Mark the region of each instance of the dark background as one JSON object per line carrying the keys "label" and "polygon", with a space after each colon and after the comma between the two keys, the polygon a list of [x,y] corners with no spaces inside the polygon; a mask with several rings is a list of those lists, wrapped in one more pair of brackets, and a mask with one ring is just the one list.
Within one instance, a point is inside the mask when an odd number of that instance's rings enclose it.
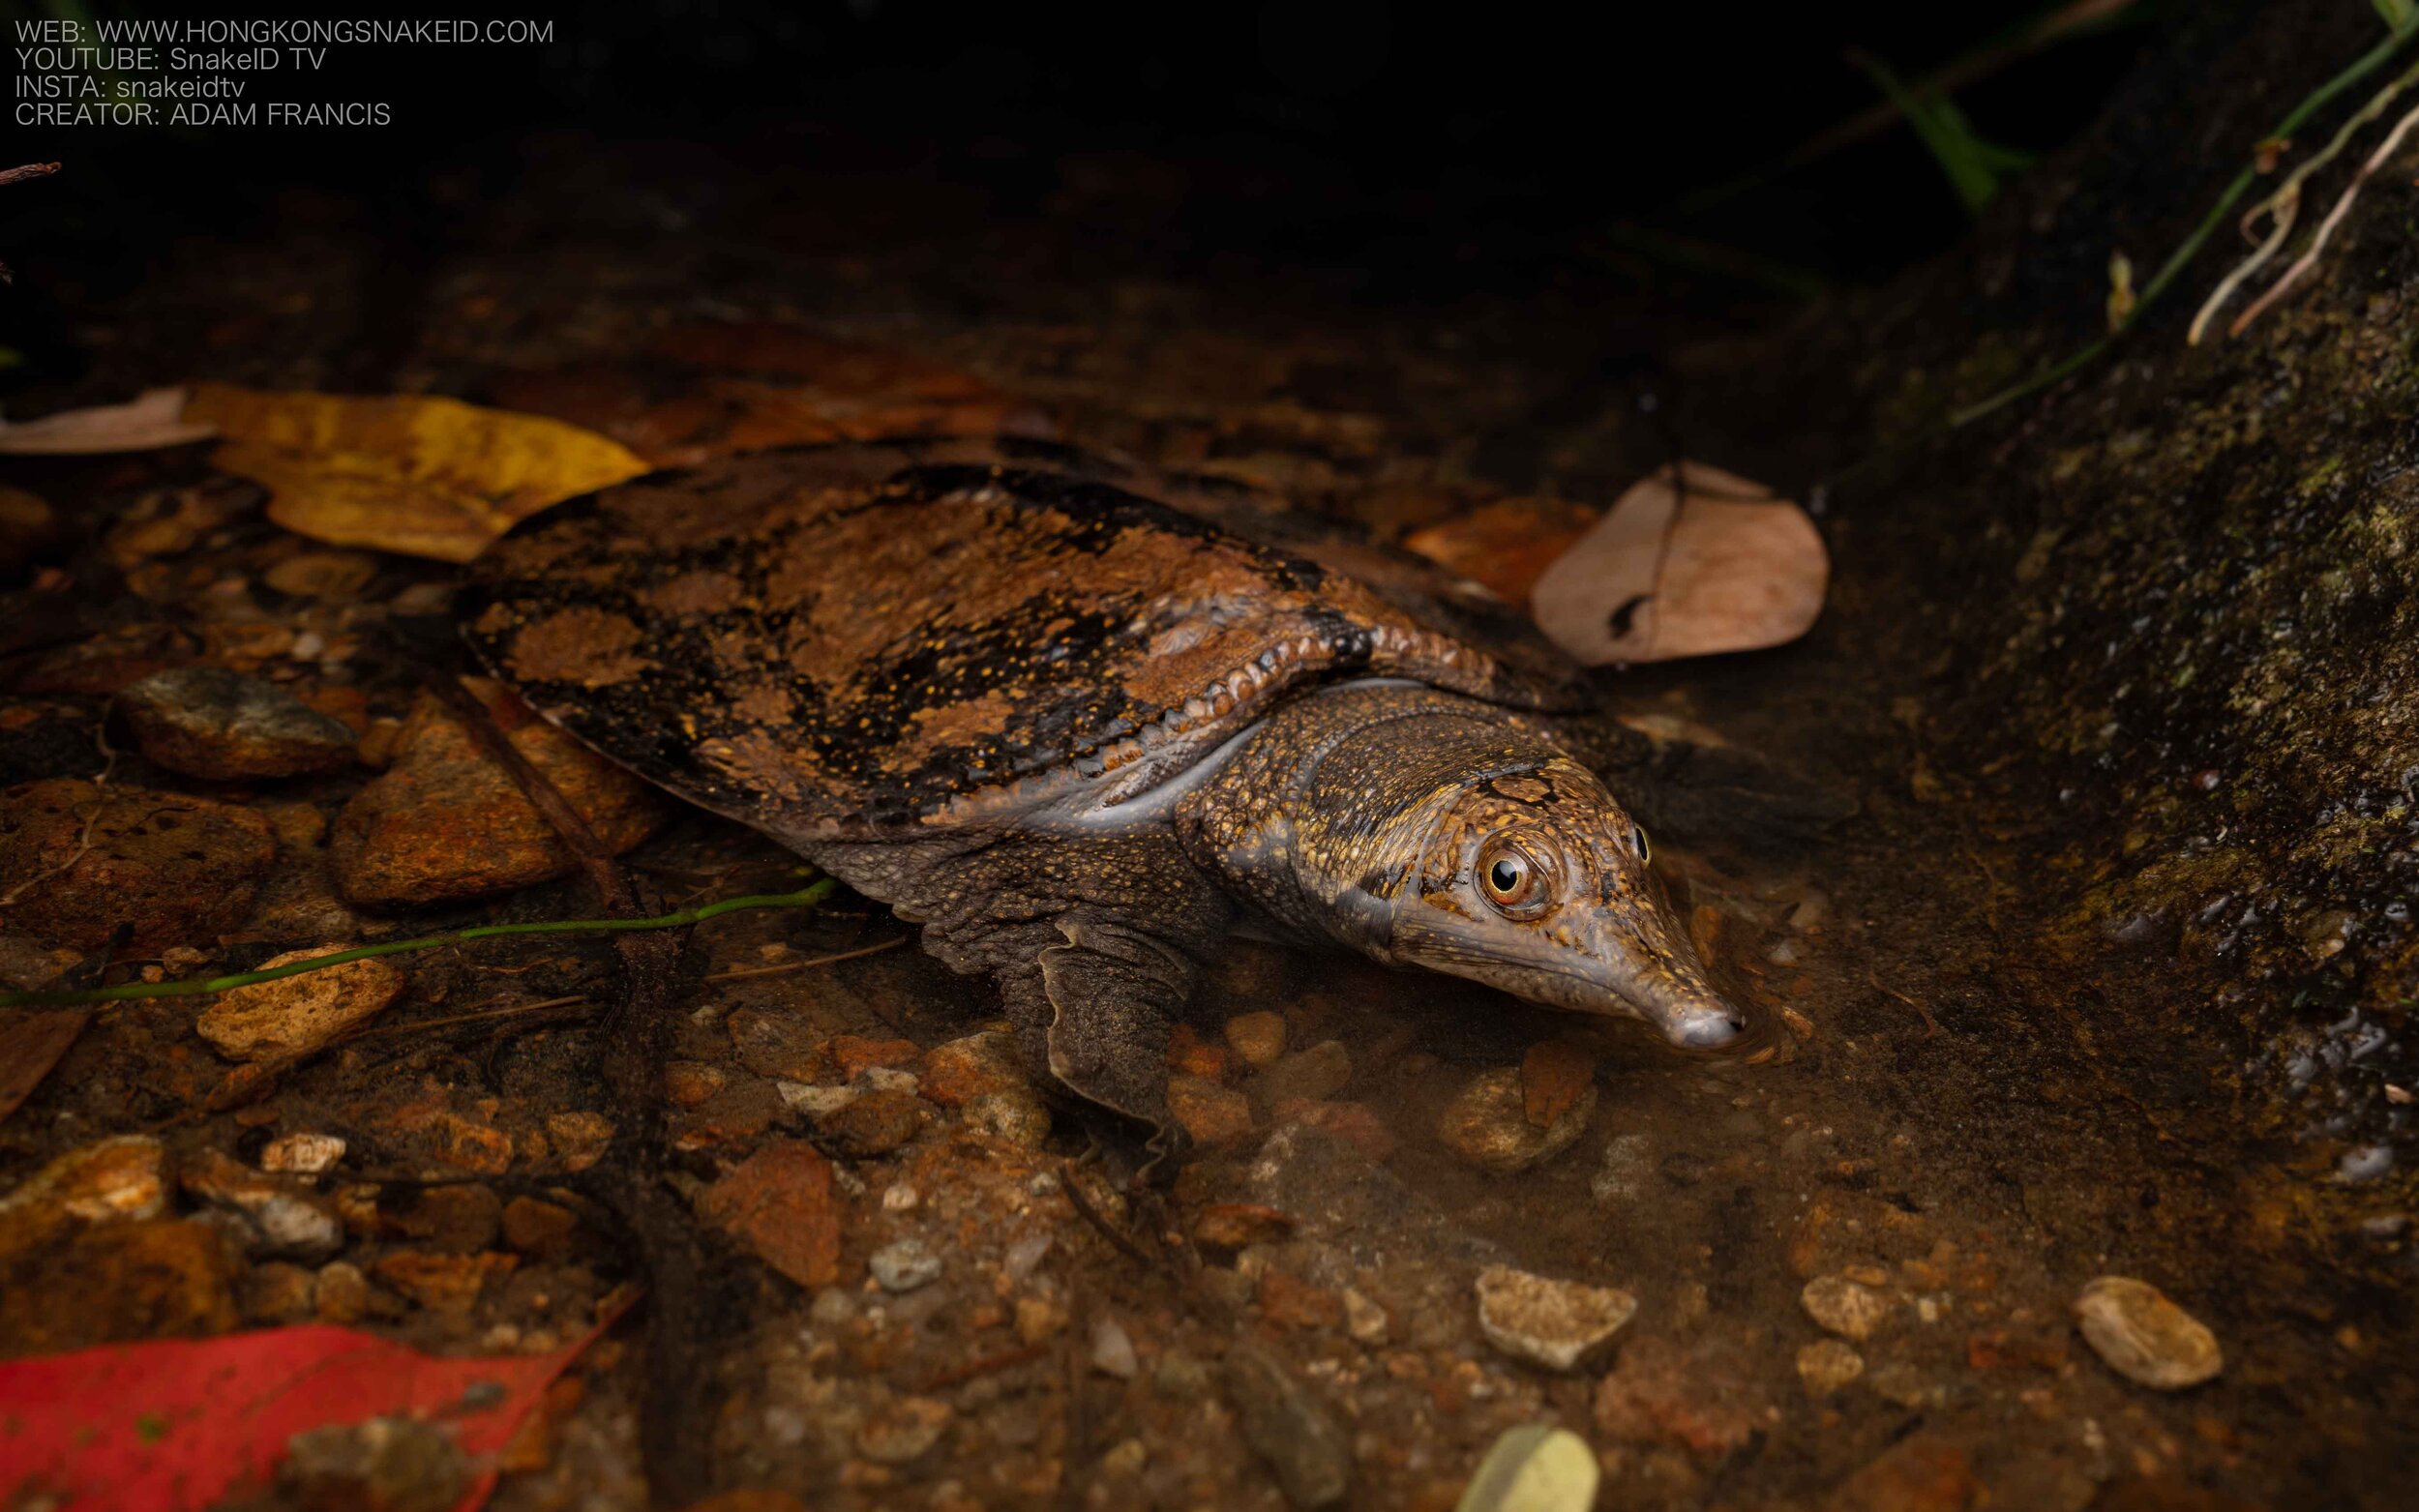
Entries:
{"label": "dark background", "polygon": [[[1845,52],[1862,47],[1915,79],[2065,8],[2033,0],[1938,4],[1470,6],[1443,12],[1365,0],[1203,7],[946,5],[899,0],[794,5],[732,1],[555,10],[552,45],[339,49],[326,76],[287,98],[390,101],[393,127],[183,131],[10,129],[8,158],[64,162],[58,178],[9,190],[0,203],[0,252],[19,273],[1,309],[18,361],[0,381],[21,387],[75,362],[53,300],[106,301],[183,235],[253,235],[301,194],[337,197],[421,239],[442,234],[443,205],[425,196],[433,172],[473,173],[480,193],[509,193],[517,146],[535,133],[712,143],[754,172],[834,166],[978,187],[1004,217],[1038,212],[1074,173],[1150,180],[1136,162],[1171,166],[1180,187],[1117,225],[1151,258],[1233,257],[1344,269],[1444,295],[1460,283],[1512,295],[1605,258],[1642,259],[1762,296],[1876,279],[1953,244],[1968,217],[1931,158],[1902,124],[1777,175],[1762,170],[1882,97]],[[1995,71],[1955,97],[1982,135],[2013,147],[2047,150],[2079,128],[2173,14],[2151,3]],[[16,3],[5,7],[10,33],[27,15],[163,14],[147,5]],[[435,7],[439,15],[549,16],[540,5]]]}

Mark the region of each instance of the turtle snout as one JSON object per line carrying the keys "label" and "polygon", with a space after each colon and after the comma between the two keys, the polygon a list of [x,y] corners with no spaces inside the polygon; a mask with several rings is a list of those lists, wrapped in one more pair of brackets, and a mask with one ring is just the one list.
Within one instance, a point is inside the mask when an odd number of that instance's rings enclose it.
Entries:
{"label": "turtle snout", "polygon": [[1690,1005],[1670,1014],[1662,1025],[1669,1043],[1678,1049],[1693,1051],[1717,1051],[1731,1046],[1747,1033],[1749,1023],[1742,1013],[1717,1000],[1710,1003]]}

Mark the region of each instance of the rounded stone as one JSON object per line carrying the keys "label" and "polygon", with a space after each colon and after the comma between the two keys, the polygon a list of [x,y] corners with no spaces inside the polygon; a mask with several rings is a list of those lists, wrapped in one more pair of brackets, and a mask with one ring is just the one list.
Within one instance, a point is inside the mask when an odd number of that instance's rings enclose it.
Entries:
{"label": "rounded stone", "polygon": [[1438,1124],[1438,1137],[1454,1153],[1478,1168],[1505,1175],[1526,1170],[1566,1151],[1585,1130],[1598,1100],[1593,1084],[1546,1127],[1538,1127],[1528,1120],[1520,1069],[1508,1067],[1486,1071],[1472,1079],[1447,1107]]}
{"label": "rounded stone", "polygon": [[1267,1107],[1275,1108],[1294,1101],[1318,1102],[1333,1096],[1351,1082],[1354,1069],[1349,1052],[1339,1041],[1326,1040],[1277,1059],[1263,1072],[1256,1091]]}
{"label": "rounded stone", "polygon": [[1288,1028],[1281,1015],[1270,1011],[1258,1011],[1238,1016],[1226,1021],[1223,1032],[1228,1045],[1247,1063],[1256,1068],[1264,1068],[1273,1064],[1284,1052]]}
{"label": "rounded stone", "polygon": [[1820,1275],[1807,1282],[1801,1292],[1801,1303],[1807,1316],[1825,1330],[1855,1342],[1867,1340],[1888,1321],[1894,1309],[1889,1299],[1871,1289],[1842,1275]]}
{"label": "rounded stone", "polygon": [[1171,1112],[1195,1144],[1210,1148],[1247,1139],[1254,1127],[1250,1101],[1243,1094],[1197,1077],[1179,1075],[1169,1078],[1167,1093]]}
{"label": "rounded stone", "polygon": [[866,1458],[886,1465],[904,1465],[918,1459],[935,1446],[954,1413],[949,1405],[929,1397],[907,1397],[891,1402],[868,1416],[855,1435],[856,1447]]}
{"label": "rounded stone", "polygon": [[1026,1150],[1037,1150],[1046,1142],[1052,1127],[1052,1115],[1044,1100],[1028,1085],[1019,1085],[975,1096],[963,1106],[967,1124]]}
{"label": "rounded stone", "polygon": [[278,685],[219,667],[195,666],[157,672],[127,687],[117,697],[144,756],[162,766],[192,777],[225,782],[283,777],[339,769],[352,762],[356,736],[343,722],[317,712]]}
{"label": "rounded stone", "polygon": [[261,1169],[272,1172],[314,1175],[322,1174],[332,1170],[341,1162],[348,1147],[345,1140],[338,1136],[308,1132],[295,1132],[276,1137],[263,1148],[260,1158]]}
{"label": "rounded stone", "polygon": [[1800,1349],[1796,1357],[1796,1366],[1801,1379],[1808,1393],[1817,1397],[1829,1396],[1863,1375],[1866,1361],[1855,1349],[1837,1339],[1825,1339]]}
{"label": "rounded stone", "polygon": [[2212,1331],[2154,1286],[2133,1278],[2112,1275],[2098,1277],[2085,1286],[2073,1306],[2079,1329],[2094,1350],[2114,1370],[2137,1383],[2163,1390],[2181,1390],[2217,1377],[2224,1368],[2224,1353]]}
{"label": "rounded stone", "polygon": [[911,1291],[937,1281],[942,1273],[943,1261],[923,1241],[911,1238],[897,1241],[875,1252],[869,1259],[869,1267],[878,1283],[886,1290],[896,1293]]}
{"label": "rounded stone", "polygon": [[1585,1512],[1595,1504],[1601,1472],[1596,1453],[1585,1440],[1571,1431],[1546,1424],[1531,1424],[1505,1431],[1485,1456],[1457,1505],[1457,1512]]}

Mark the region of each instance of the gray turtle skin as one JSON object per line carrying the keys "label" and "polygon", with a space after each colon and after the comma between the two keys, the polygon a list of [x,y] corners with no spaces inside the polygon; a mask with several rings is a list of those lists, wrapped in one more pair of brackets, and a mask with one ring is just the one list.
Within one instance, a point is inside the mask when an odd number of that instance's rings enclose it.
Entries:
{"label": "gray turtle skin", "polygon": [[547,717],[650,782],[762,831],[921,928],[925,948],[953,969],[995,979],[1027,1059],[1060,1087],[1150,1127],[1157,1156],[1181,1148],[1165,1098],[1165,1048],[1201,967],[1238,931],[1350,949],[1394,966],[1444,971],[1574,1013],[1643,1020],[1683,1050],[1718,1050],[1741,1037],[1746,1021],[1715,992],[1650,875],[1644,831],[1555,735],[1549,714],[1568,692],[1549,652],[1433,568],[1363,546],[1319,561],[1266,502],[1197,480],[1160,478],[1061,449],[1001,442],[848,446],[759,455],[619,485],[524,521],[472,567],[458,612],[474,653]]}

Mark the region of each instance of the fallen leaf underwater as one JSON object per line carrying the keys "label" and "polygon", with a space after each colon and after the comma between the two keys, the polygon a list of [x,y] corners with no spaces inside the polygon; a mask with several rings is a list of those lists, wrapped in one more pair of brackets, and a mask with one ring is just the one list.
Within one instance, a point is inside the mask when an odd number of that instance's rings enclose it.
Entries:
{"label": "fallen leaf underwater", "polygon": [[493,1462],[553,1380],[612,1325],[612,1316],[582,1339],[541,1355],[437,1358],[357,1329],[307,1324],[208,1339],[106,1346],[51,1356],[0,1363],[0,1493],[17,1506],[45,1497],[61,1503],[105,1506],[116,1512],[197,1512],[236,1490],[271,1480],[291,1438],[310,1429],[406,1415],[442,1424],[471,1461],[472,1482],[458,1506],[464,1512],[483,1504],[498,1473]]}

